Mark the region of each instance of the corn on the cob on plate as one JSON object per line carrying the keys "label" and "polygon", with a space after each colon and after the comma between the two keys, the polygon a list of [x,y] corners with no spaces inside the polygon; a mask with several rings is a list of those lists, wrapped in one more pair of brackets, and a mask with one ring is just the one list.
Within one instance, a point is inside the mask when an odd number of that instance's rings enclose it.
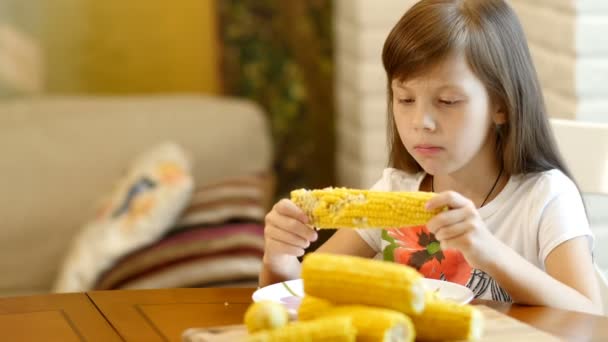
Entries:
{"label": "corn on the cob on plate", "polygon": [[304,292],[308,295],[328,299],[337,304],[361,304],[389,308],[408,314],[421,312],[424,306],[425,288],[422,275],[413,268],[405,265],[377,260],[351,256],[320,253],[310,253],[304,259],[302,265],[302,273]]}
{"label": "corn on the cob on plate", "polygon": [[410,318],[403,313],[388,309],[376,307],[360,305],[334,305],[326,300],[306,295],[303,299],[300,306],[298,316],[301,321],[304,321],[321,317],[333,317],[346,316],[351,318],[353,324],[357,330],[357,342],[410,342],[414,340],[415,332],[413,324]]}
{"label": "corn on the cob on plate", "polygon": [[424,224],[442,210],[427,211],[424,206],[435,194],[430,192],[393,192],[337,188],[329,188],[318,190],[299,189],[291,192],[291,200],[307,214],[311,225],[317,228],[399,228]]}
{"label": "corn on the cob on plate", "polygon": [[326,299],[320,298],[309,295],[305,295],[302,299],[298,308],[298,315],[297,313],[298,320],[304,321],[309,320],[320,317],[321,315],[335,306],[332,302]]}
{"label": "corn on the cob on plate", "polygon": [[248,331],[252,333],[258,331],[279,328],[286,325],[289,320],[289,316],[287,310],[282,304],[267,300],[265,301],[256,302],[250,305],[245,313],[244,321]]}
{"label": "corn on the cob on plate", "polygon": [[424,341],[469,340],[476,340],[481,337],[483,330],[483,315],[479,310],[470,305],[464,305],[448,301],[436,299],[427,296],[424,309],[420,314],[410,316],[415,326],[417,338]]}
{"label": "corn on the cob on plate", "polygon": [[262,331],[249,335],[246,341],[249,342],[341,342],[355,342],[357,331],[349,317],[342,316],[340,317],[333,317],[321,318],[304,322],[297,322],[291,323],[281,328]]}

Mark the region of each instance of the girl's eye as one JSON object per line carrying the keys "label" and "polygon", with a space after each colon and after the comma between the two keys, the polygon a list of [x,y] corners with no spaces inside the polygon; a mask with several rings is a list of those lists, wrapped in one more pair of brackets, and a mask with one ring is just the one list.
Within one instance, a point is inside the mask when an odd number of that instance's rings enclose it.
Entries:
{"label": "girl's eye", "polygon": [[414,103],[414,100],[413,99],[409,99],[405,98],[407,99],[399,99],[398,102],[402,104],[409,104]]}
{"label": "girl's eye", "polygon": [[453,105],[459,102],[455,100],[447,100],[441,99],[440,98],[439,103],[446,105]]}

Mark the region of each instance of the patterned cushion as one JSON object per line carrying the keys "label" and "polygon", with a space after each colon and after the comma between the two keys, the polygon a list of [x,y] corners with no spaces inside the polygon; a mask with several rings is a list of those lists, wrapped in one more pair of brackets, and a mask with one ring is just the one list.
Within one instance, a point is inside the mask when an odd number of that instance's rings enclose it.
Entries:
{"label": "patterned cushion", "polygon": [[177,144],[165,143],[140,156],[103,204],[96,218],[84,226],[73,242],[54,286],[56,292],[85,291],[91,289],[99,275],[121,257],[134,250],[153,242],[163,235],[172,227],[189,200],[193,189],[193,183],[190,171],[190,164],[185,154]]}
{"label": "patterned cushion", "polygon": [[263,233],[263,220],[272,198],[273,176],[268,174],[253,174],[237,177],[232,177],[209,184],[197,186],[186,209],[176,223],[162,239],[136,250],[120,259],[97,279],[95,288],[102,290],[124,288],[196,287],[247,284],[257,283],[257,277],[260,270],[264,244]]}
{"label": "patterned cushion", "polygon": [[122,288],[152,288],[197,286],[225,281],[235,281],[256,278],[261,266],[261,257],[263,253],[263,225],[255,223],[235,223],[210,227],[201,227],[180,232],[167,237],[151,245],[131,253],[120,260],[107,272],[101,276],[95,288],[99,290],[104,290]]}

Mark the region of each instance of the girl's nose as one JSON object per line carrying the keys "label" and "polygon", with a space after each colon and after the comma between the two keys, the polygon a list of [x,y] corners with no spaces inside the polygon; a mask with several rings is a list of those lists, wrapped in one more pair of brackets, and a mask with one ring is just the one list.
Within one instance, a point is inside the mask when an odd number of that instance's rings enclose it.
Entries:
{"label": "girl's nose", "polygon": [[434,118],[430,110],[426,106],[422,105],[418,105],[416,109],[412,121],[413,127],[417,130],[421,130],[434,131],[436,127]]}

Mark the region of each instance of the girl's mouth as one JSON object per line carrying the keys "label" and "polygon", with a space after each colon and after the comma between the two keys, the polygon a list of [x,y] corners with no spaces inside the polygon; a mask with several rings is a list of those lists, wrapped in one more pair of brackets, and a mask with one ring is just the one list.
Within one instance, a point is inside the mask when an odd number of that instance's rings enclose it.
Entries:
{"label": "girl's mouth", "polygon": [[443,148],[436,146],[423,144],[425,145],[418,145],[414,146],[414,149],[418,154],[426,156],[432,156],[437,154],[443,150]]}

